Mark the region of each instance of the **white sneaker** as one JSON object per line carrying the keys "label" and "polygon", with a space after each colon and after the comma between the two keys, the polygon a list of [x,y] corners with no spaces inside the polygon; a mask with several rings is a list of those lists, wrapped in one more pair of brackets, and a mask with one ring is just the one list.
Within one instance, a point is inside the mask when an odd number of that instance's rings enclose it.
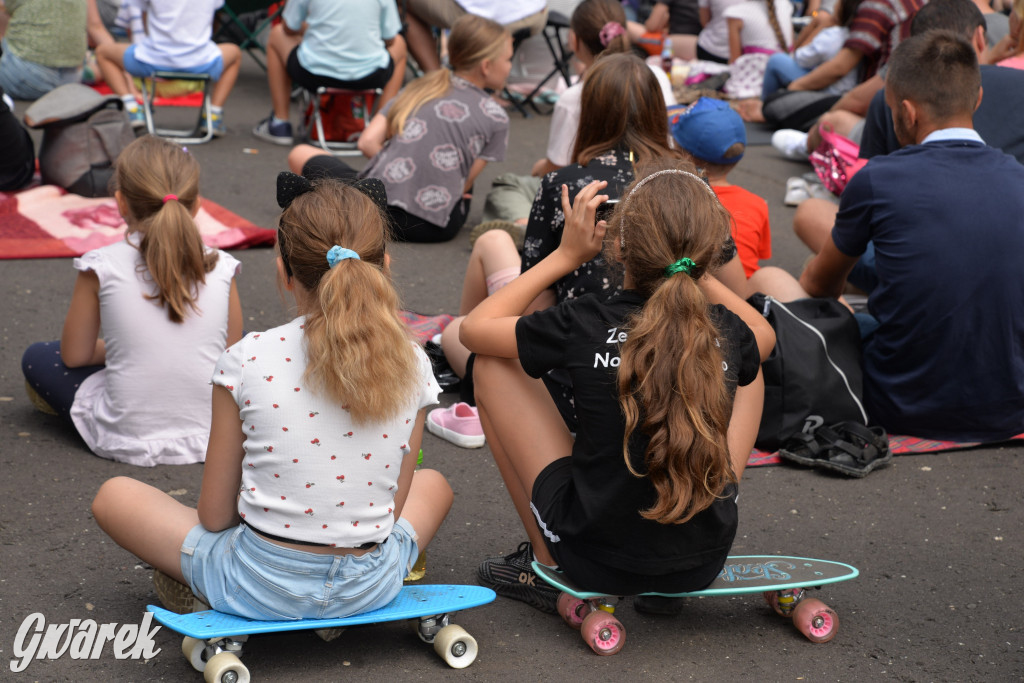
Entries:
{"label": "white sneaker", "polygon": [[810,192],[807,181],[800,177],[790,177],[787,181],[784,202],[785,206],[797,206],[810,197]]}
{"label": "white sneaker", "polygon": [[794,129],[782,129],[773,133],[771,140],[771,145],[789,159],[806,161],[809,154],[807,147],[807,142],[808,134]]}

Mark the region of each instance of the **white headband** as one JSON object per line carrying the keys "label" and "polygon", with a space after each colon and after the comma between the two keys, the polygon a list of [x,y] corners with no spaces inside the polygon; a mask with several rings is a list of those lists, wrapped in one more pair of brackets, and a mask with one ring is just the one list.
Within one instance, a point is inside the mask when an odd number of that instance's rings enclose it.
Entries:
{"label": "white headband", "polygon": [[679,174],[688,176],[698,181],[701,186],[707,191],[717,200],[717,196],[714,192],[703,179],[696,175],[687,171],[676,169],[666,169],[654,173],[645,177],[631,189],[626,201],[650,180],[657,177],[669,174]]}
{"label": "white headband", "polygon": [[[699,185],[705,189],[717,203],[719,201],[717,196],[710,186],[700,177],[690,172],[678,169],[665,169],[646,176],[636,184],[627,196],[623,203],[627,202],[634,194],[650,180],[657,177],[670,174],[678,174],[688,176],[697,181]],[[624,231],[620,224],[620,248],[625,247],[625,242]]]}

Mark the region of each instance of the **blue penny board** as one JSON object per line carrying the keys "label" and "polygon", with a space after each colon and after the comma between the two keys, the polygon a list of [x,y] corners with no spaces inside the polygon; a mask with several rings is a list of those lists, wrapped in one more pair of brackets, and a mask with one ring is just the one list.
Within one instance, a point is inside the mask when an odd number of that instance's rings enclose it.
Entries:
{"label": "blue penny board", "polygon": [[483,605],[495,600],[496,594],[488,588],[464,585],[424,585],[420,586],[403,586],[398,596],[389,604],[376,610],[342,618],[271,621],[252,620],[211,610],[188,614],[178,614],[153,605],[146,606],[158,622],[181,634],[200,639],[301,630],[341,627],[402,620],[449,613]]}
{"label": "blue penny board", "polygon": [[[718,577],[707,587],[698,591],[682,593],[644,593],[644,595],[655,595],[675,597],[688,597],[733,595],[825,585],[853,579],[859,575],[858,569],[844,563],[817,559],[783,556],[730,556]],[[547,583],[577,598],[587,599],[604,597],[608,594],[585,591],[572,583],[563,573],[533,561],[532,566],[538,575]]]}

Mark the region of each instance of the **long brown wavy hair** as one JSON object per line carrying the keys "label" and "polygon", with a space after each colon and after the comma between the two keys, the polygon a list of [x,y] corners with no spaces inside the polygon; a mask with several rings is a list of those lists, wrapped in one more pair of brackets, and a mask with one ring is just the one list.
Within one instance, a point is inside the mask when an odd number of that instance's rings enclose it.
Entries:
{"label": "long brown wavy hair", "polygon": [[[647,476],[658,494],[655,504],[640,515],[663,524],[682,524],[711,505],[729,481],[735,481],[726,439],[732,400],[725,382],[722,345],[726,344],[709,315],[707,301],[697,282],[713,264],[729,234],[730,216],[689,162],[666,160],[639,168],[634,182],[626,191],[611,218],[605,257],[622,261],[633,288],[646,298],[645,304],[627,322],[628,336],[621,349],[618,376],[619,401],[626,422],[623,450],[626,465],[635,476]],[[630,453],[629,442],[637,430],[650,439],[642,459]],[[666,267],[685,257],[696,263],[690,273],[666,277]],[[684,171],[692,175],[674,172],[648,178],[661,170]]]}
{"label": "long brown wavy hair", "polygon": [[634,163],[643,164],[663,157],[680,157],[679,153],[669,148],[669,132],[666,105],[657,81],[649,67],[634,54],[608,54],[599,59],[588,69],[581,96],[581,111],[572,161],[584,166],[596,157],[614,150],[632,153]]}
{"label": "long brown wavy hair", "polygon": [[459,18],[452,26],[447,45],[450,68],[442,68],[424,75],[403,88],[394,101],[386,117],[388,138],[402,133],[408,117],[412,115],[425,103],[442,96],[450,89],[452,73],[473,69],[486,59],[494,60],[500,58],[510,34],[500,23],[468,13]]}
{"label": "long brown wavy hair", "polygon": [[[181,323],[190,311],[197,311],[198,287],[205,282],[205,274],[213,269],[218,259],[217,252],[205,248],[192,215],[199,197],[199,164],[192,155],[170,142],[153,136],[144,136],[135,140],[122,151],[117,160],[113,187],[121,193],[128,231],[141,233],[139,249],[149,275],[156,286],[157,294],[145,296],[167,308],[168,316],[172,322]],[[169,195],[175,195],[177,199],[164,199]]]}
{"label": "long brown wavy hair", "polygon": [[[399,317],[399,297],[385,269],[385,249],[388,236],[385,220],[376,205],[360,191],[333,179],[314,181],[314,189],[296,198],[280,217],[278,239],[280,253],[292,275],[314,298],[315,303],[307,313],[304,327],[307,363],[303,379],[311,389],[322,392],[328,399],[345,406],[357,424],[392,418],[408,403],[408,397],[418,381],[418,361],[407,331]],[[330,269],[325,255],[335,244],[356,251],[360,259],[345,259]]]}

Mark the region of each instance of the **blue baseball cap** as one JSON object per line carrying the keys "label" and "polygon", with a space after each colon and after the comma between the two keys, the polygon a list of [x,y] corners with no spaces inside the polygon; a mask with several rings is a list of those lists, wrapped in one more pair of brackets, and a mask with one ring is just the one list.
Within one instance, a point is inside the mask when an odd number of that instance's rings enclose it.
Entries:
{"label": "blue baseball cap", "polygon": [[741,117],[725,101],[712,98],[701,97],[689,108],[671,117],[670,126],[673,137],[682,149],[688,152],[698,159],[717,164],[729,165],[737,163],[741,159],[742,155],[725,159],[724,154],[736,143],[746,144],[746,130]]}

